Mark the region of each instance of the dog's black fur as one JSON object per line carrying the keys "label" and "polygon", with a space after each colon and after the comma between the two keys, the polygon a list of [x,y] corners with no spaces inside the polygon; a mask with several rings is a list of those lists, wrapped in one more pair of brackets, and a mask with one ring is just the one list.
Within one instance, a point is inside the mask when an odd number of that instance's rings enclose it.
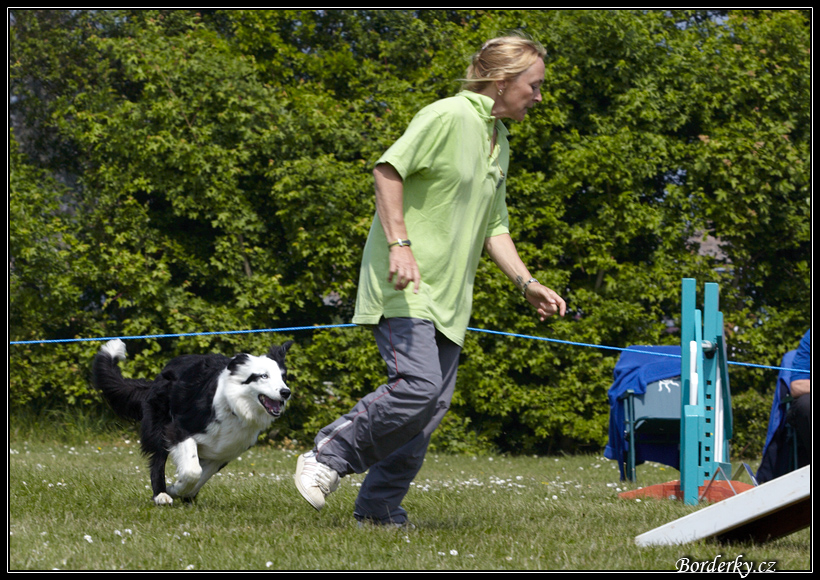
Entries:
{"label": "dog's black fur", "polygon": [[[265,356],[259,357],[241,353],[231,358],[219,354],[181,356],[171,360],[154,380],[123,378],[116,360],[125,358],[125,347],[121,340],[113,340],[104,345],[93,361],[93,382],[116,413],[125,418],[140,422],[142,452],[149,457],[151,484],[156,505],[170,504],[175,496],[190,502],[213,474],[255,443],[259,433],[280,416],[291,393],[285,383],[286,375],[285,354],[293,344],[291,340],[280,346],[273,346]],[[177,466],[177,481],[166,489],[165,466],[169,456]]]}

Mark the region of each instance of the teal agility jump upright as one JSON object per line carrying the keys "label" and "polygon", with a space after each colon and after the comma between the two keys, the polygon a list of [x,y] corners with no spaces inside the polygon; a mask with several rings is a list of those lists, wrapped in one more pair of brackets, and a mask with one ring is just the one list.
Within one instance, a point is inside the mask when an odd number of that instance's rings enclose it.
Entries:
{"label": "teal agility jump upright", "polygon": [[696,308],[696,281],[688,278],[682,280],[681,331],[681,419],[680,464],[681,486],[684,502],[688,504],[697,504],[699,500],[699,487],[722,473],[721,479],[728,479],[731,469],[729,461],[729,441],[732,435],[732,414],[722,313],[719,311],[718,284],[705,283],[703,311]]}

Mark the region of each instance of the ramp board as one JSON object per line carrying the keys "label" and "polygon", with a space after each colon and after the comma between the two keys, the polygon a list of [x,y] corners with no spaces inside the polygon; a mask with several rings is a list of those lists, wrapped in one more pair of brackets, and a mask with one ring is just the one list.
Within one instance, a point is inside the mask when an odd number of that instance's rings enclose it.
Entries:
{"label": "ramp board", "polygon": [[639,546],[683,544],[702,539],[714,537],[721,541],[736,541],[749,540],[763,542],[787,535],[809,526],[811,519],[811,498],[810,494],[811,466],[807,466],[743,492],[636,537],[635,542]]}

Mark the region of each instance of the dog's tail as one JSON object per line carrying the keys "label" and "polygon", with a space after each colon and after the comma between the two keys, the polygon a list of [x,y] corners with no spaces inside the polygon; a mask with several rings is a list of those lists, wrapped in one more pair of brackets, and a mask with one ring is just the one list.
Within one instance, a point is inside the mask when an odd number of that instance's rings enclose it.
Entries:
{"label": "dog's tail", "polygon": [[124,342],[119,339],[114,339],[103,345],[94,359],[92,373],[94,387],[100,391],[107,402],[117,414],[125,418],[141,422],[142,416],[142,403],[148,396],[153,382],[139,379],[127,379],[123,377],[117,363],[126,357],[126,350]]}

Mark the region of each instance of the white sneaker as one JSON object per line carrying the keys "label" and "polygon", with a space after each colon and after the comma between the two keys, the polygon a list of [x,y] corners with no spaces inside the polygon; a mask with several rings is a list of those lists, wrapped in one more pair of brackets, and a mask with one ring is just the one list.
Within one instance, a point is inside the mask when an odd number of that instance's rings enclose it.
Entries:
{"label": "white sneaker", "polygon": [[299,456],[294,477],[296,487],[305,499],[317,510],[321,510],[324,506],[326,497],[338,488],[340,477],[336,471],[317,461],[315,452],[312,451]]}

